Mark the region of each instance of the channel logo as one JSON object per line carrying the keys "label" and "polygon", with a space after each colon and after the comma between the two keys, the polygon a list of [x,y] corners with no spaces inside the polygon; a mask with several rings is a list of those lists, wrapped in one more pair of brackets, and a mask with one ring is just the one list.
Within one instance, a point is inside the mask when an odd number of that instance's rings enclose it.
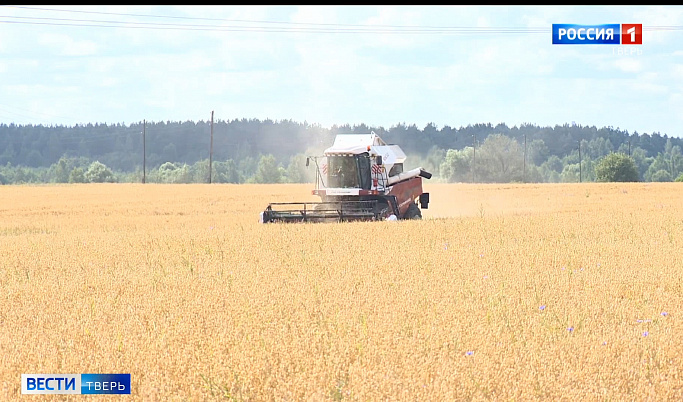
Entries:
{"label": "channel logo", "polygon": [[622,45],[642,45],[642,24],[621,24],[621,29]]}
{"label": "channel logo", "polygon": [[22,394],[131,394],[130,378],[130,374],[21,374],[21,381]]}
{"label": "channel logo", "polygon": [[597,44],[618,45],[642,45],[642,24],[613,24],[591,25],[565,24],[552,24],[552,44],[564,44],[587,45]]}

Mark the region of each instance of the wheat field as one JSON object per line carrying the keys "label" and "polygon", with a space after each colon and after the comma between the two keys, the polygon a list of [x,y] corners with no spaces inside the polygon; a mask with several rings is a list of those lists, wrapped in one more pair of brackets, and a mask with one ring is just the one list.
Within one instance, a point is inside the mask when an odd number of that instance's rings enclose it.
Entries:
{"label": "wheat field", "polygon": [[[27,186],[0,186],[0,400],[21,399],[21,373],[131,373],[132,393],[116,399],[146,400],[355,401],[550,400],[683,400],[683,188],[679,183],[486,185],[425,183],[432,199],[422,221],[260,225],[257,214],[270,202],[315,201],[309,185],[186,185],[126,184]],[[51,400],[79,400],[82,396],[50,396]]]}

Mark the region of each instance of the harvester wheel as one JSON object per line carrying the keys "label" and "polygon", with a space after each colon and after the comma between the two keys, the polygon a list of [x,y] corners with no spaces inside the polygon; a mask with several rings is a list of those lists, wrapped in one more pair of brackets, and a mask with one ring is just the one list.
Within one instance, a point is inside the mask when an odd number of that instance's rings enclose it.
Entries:
{"label": "harvester wheel", "polygon": [[419,208],[416,203],[411,203],[404,217],[404,219],[422,219],[422,215],[421,212]]}

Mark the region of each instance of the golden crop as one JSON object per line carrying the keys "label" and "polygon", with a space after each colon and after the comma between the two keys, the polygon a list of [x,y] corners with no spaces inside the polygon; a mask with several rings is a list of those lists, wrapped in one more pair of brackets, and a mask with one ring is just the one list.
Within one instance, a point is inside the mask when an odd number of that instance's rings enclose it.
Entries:
{"label": "golden crop", "polygon": [[[371,400],[431,401],[473,399],[518,400],[683,400],[683,189],[678,183],[498,185],[424,184],[433,200],[422,221],[368,222],[333,224],[258,224],[258,213],[273,201],[314,201],[309,185],[191,185],[117,184],[53,186],[0,186],[0,399],[19,399],[21,373],[132,373],[132,395],[121,400]],[[83,396],[47,398],[80,400]]]}

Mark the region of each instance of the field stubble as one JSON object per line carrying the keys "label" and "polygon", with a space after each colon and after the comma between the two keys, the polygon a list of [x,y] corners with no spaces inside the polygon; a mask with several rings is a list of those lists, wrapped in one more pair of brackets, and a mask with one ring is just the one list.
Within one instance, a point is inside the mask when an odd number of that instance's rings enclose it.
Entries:
{"label": "field stubble", "polygon": [[433,200],[422,221],[273,225],[258,225],[258,213],[271,201],[313,201],[309,185],[150,185],[112,184],[0,188],[0,399],[19,399],[21,373],[132,373],[132,400],[202,400],[207,399],[270,400],[631,399],[683,400],[683,193],[677,184],[630,184],[499,185],[427,184]]}

